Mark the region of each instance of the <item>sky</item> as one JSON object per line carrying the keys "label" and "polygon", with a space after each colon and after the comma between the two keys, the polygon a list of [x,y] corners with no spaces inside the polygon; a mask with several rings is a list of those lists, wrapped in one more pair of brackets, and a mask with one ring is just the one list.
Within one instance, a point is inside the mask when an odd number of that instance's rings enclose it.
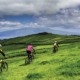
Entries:
{"label": "sky", "polygon": [[37,33],[42,32],[47,32],[55,34],[77,35],[80,35],[80,0],[0,0],[0,39],[10,38],[15,37],[28,35]]}

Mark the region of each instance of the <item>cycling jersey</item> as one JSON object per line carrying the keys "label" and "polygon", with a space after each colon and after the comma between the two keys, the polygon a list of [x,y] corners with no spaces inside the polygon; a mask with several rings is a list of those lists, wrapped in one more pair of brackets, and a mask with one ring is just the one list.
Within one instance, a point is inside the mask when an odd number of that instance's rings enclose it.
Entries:
{"label": "cycling jersey", "polygon": [[55,46],[58,44],[54,43],[54,47]]}
{"label": "cycling jersey", "polygon": [[27,49],[25,50],[29,51],[32,51],[33,47],[32,45],[28,45]]}

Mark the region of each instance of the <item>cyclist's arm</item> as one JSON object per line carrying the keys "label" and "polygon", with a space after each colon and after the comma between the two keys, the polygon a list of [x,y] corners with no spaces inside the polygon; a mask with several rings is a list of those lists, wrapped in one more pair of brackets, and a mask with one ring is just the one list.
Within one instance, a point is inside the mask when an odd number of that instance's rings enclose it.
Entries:
{"label": "cyclist's arm", "polygon": [[35,49],[33,47],[32,49],[35,54]]}
{"label": "cyclist's arm", "polygon": [[0,52],[5,58],[5,53],[2,51],[0,51]]}
{"label": "cyclist's arm", "polygon": [[33,48],[34,53],[35,51],[35,49]]}

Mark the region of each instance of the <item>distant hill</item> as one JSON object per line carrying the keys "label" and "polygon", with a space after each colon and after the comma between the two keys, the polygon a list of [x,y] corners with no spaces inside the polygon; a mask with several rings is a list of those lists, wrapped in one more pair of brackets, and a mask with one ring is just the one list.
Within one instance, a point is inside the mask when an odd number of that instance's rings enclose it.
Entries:
{"label": "distant hill", "polygon": [[43,32],[41,33],[36,34],[39,35],[44,35],[51,34],[53,33]]}
{"label": "distant hill", "polygon": [[29,43],[32,43],[36,45],[48,44],[52,44],[56,39],[59,43],[68,43],[69,42],[70,43],[80,41],[80,36],[73,35],[75,36],[67,35],[59,35],[45,32],[40,33],[36,34],[20,37],[12,38],[8,39],[0,40],[0,43],[3,45],[7,45],[20,44],[18,45],[22,44],[26,44],[25,45]]}
{"label": "distant hill", "polygon": [[41,44],[41,40],[42,41],[48,38],[56,37],[57,35],[56,36],[50,33],[45,32],[41,32],[43,33],[34,34],[26,36],[19,37],[7,39],[1,40],[0,43],[4,44],[2,45],[13,44],[19,44],[17,43],[22,44],[26,44],[31,42],[32,43],[37,43],[39,41]]}

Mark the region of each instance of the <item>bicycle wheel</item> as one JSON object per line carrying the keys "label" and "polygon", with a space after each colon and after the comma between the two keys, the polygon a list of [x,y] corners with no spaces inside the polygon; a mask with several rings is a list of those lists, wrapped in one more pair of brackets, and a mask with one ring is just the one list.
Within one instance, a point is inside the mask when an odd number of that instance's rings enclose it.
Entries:
{"label": "bicycle wheel", "polygon": [[2,65],[2,71],[7,71],[8,69],[8,63],[7,62],[3,62]]}

